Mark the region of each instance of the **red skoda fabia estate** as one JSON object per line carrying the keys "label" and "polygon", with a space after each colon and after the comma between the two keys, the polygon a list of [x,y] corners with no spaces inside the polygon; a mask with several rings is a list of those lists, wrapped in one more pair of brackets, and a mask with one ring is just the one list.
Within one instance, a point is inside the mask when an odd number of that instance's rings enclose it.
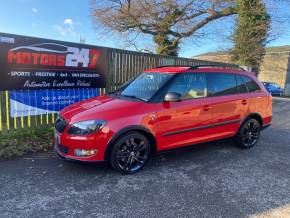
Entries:
{"label": "red skoda fabia estate", "polygon": [[113,94],[100,96],[74,104],[62,110],[55,123],[56,151],[63,159],[85,161],[108,161],[114,170],[129,174],[139,171],[146,163],[151,155],[156,152],[231,137],[235,139],[237,145],[243,148],[253,147],[258,141],[261,130],[270,125],[272,120],[272,100],[271,96],[253,74],[239,69],[233,69],[210,66],[196,66],[194,67],[160,67],[146,71],[131,81],[125,84]]}

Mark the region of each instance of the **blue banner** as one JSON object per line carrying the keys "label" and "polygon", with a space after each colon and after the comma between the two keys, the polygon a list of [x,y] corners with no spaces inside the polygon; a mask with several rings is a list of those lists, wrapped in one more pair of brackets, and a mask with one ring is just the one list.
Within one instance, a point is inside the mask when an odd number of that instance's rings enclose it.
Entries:
{"label": "blue banner", "polygon": [[80,101],[86,99],[99,95],[99,89],[90,88],[86,89],[76,89],[54,90],[41,90],[19,91],[10,91],[10,116],[13,117],[29,116],[45,114],[50,113],[56,113],[69,105]]}

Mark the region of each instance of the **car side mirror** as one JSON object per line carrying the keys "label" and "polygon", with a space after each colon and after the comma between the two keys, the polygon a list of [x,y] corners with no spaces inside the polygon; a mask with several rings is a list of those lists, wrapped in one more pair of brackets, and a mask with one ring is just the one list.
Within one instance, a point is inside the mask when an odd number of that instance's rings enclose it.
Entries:
{"label": "car side mirror", "polygon": [[164,100],[166,102],[180,102],[181,100],[181,95],[178,93],[174,92],[170,92],[166,94]]}

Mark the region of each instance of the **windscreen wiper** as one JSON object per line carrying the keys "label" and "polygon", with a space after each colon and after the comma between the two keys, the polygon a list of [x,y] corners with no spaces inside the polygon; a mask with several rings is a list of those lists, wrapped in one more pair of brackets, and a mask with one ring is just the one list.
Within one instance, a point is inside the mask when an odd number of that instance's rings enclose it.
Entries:
{"label": "windscreen wiper", "polygon": [[129,98],[138,99],[146,102],[148,100],[146,99],[132,95],[128,95],[120,94],[120,96],[128,97]]}

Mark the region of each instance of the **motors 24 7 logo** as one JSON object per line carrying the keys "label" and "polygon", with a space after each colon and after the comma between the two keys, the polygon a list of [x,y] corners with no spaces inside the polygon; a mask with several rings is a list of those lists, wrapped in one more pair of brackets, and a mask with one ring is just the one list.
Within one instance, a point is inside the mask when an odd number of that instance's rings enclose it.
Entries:
{"label": "motors 24 7 logo", "polygon": [[59,44],[51,43],[42,43],[26,46],[21,46],[8,50],[8,64],[26,65],[33,66],[61,67],[89,68],[92,69],[96,67],[99,58],[101,54],[100,51],[93,49],[70,47]]}

